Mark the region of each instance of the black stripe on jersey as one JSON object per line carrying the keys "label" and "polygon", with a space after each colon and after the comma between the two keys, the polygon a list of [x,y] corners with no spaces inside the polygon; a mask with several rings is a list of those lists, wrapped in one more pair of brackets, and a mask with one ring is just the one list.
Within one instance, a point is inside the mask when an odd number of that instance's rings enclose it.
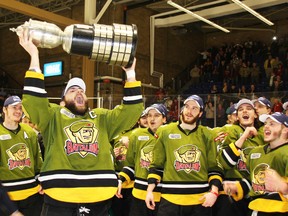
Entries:
{"label": "black stripe on jersey", "polygon": [[142,101],[142,98],[138,100],[130,100],[132,101],[123,100],[123,104],[133,104],[142,103],[143,99]]}
{"label": "black stripe on jersey", "polygon": [[[233,151],[230,147],[226,147],[223,151],[227,151],[226,152],[233,162],[237,163],[237,162],[239,158],[239,156],[235,155]],[[231,164],[225,155],[225,154],[222,153],[222,155],[226,163],[231,167],[235,166],[233,165],[235,164]]]}
{"label": "black stripe on jersey", "polygon": [[52,180],[51,180],[43,182],[41,184],[44,189],[55,188],[66,188],[85,187],[116,187],[118,186],[118,182],[117,179],[89,179],[85,180],[81,179],[82,180],[76,179],[56,179]]}
{"label": "black stripe on jersey", "polygon": [[38,182],[32,182],[34,183],[30,183],[21,185],[9,186],[5,186],[5,187],[7,190],[12,192],[13,191],[18,191],[32,188],[36,187],[38,184]]}
{"label": "black stripe on jersey", "polygon": [[116,174],[114,170],[107,170],[85,171],[68,170],[53,170],[55,171],[51,171],[41,172],[41,176],[46,176],[56,174],[70,174],[81,175],[85,176],[83,175],[101,174],[115,174],[116,177]]}
{"label": "black stripe on jersey", "polygon": [[164,184],[161,190],[161,193],[164,194],[197,194],[207,192],[209,191],[209,187],[201,188],[165,188]]}
{"label": "black stripe on jersey", "polygon": [[[208,184],[208,182],[198,182],[192,181],[188,182],[172,181],[174,182],[168,181],[170,182],[163,182],[161,193],[170,194],[196,194],[203,193],[209,191],[209,186],[203,187],[200,186],[203,185]],[[189,184],[190,185],[196,186],[192,188],[189,188]],[[196,185],[199,184],[199,186],[197,189]],[[179,185],[183,186],[184,187],[179,187]],[[172,186],[175,185],[175,187]],[[177,184],[177,188],[176,186]]]}
{"label": "black stripe on jersey", "polygon": [[36,87],[38,88],[45,89],[45,85],[44,80],[43,80],[36,78],[26,77],[28,78],[25,78],[24,82],[24,86]]}
{"label": "black stripe on jersey", "polygon": [[46,92],[45,94],[34,92],[35,91],[23,90],[23,94],[25,94],[38,97],[47,98],[47,97],[48,96]]}
{"label": "black stripe on jersey", "polygon": [[[140,190],[146,191],[147,189],[147,185],[140,184],[135,181],[134,186],[134,188],[136,188]],[[158,186],[152,191],[157,192],[161,192],[161,188],[163,187],[158,187]],[[141,181],[147,182],[147,180],[146,179],[142,179],[136,178]]]}
{"label": "black stripe on jersey", "polygon": [[124,166],[122,172],[123,172],[127,175],[128,175],[131,181],[135,180],[135,176],[133,172],[131,171],[132,169],[135,173],[134,167],[131,167],[129,166],[130,169],[129,169]]}
{"label": "black stripe on jersey", "polygon": [[159,168],[151,167],[153,168],[149,168],[149,174],[155,174],[161,177],[162,179],[163,175],[163,169]]}
{"label": "black stripe on jersey", "polygon": [[141,88],[140,86],[138,87],[128,88],[124,88],[124,96],[130,96],[141,95]]}

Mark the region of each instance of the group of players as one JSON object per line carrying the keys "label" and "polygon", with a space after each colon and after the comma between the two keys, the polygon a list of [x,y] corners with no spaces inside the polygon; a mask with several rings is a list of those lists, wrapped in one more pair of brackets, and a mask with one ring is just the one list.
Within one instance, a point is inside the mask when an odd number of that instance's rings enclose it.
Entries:
{"label": "group of players", "polygon": [[[112,110],[100,109],[89,109],[85,84],[82,79],[76,78],[71,79],[64,90],[61,105],[49,103],[44,86],[44,78],[40,68],[38,49],[33,43],[26,30],[19,34],[20,45],[27,51],[31,58],[30,66],[25,76],[23,100],[15,96],[11,96],[5,101],[3,110],[4,120],[0,128],[0,161],[1,199],[5,200],[5,206],[1,200],[1,215],[82,216],[91,215],[95,216],[122,215],[136,216],[141,215],[177,216],[264,215],[287,215],[288,209],[288,150],[288,117],[282,113],[269,113],[269,105],[266,113],[260,113],[260,105],[268,100],[260,97],[255,103],[247,99],[240,100],[235,106],[235,111],[236,121],[219,128],[211,128],[200,125],[199,121],[203,114],[204,104],[202,98],[194,94],[185,100],[179,121],[166,124],[167,110],[163,104],[154,104],[143,110],[140,82],[136,81],[135,74],[136,59],[130,68],[124,68],[127,78],[124,89],[123,104]],[[23,113],[41,130],[45,150],[45,158],[43,161],[36,133],[29,127],[19,122]],[[130,130],[138,119],[141,127]],[[146,117],[148,125],[143,124]]]}
{"label": "group of players", "polygon": [[[121,135],[126,147],[126,157],[122,155],[116,163],[122,162],[122,166],[118,167],[120,180],[123,187],[119,187],[116,197],[123,198],[122,203],[115,198],[117,205],[112,204],[113,215],[128,215],[128,208],[131,216],[138,215],[158,215],[162,216],[167,215],[211,215],[216,216],[235,215],[239,216],[252,215],[286,215],[288,211],[288,183],[287,179],[288,169],[288,117],[283,113],[271,113],[271,103],[268,99],[261,97],[253,101],[246,99],[242,99],[230,107],[228,118],[228,124],[220,128],[209,128],[198,124],[203,113],[203,101],[199,96],[193,95],[185,99],[179,122],[165,124],[168,110],[161,104],[154,104],[146,108],[139,121],[143,118],[147,118],[148,128],[138,128]],[[113,147],[118,156],[119,140],[118,136],[118,143]],[[154,124],[157,120],[154,114],[158,115],[158,124]],[[126,207],[121,212],[121,205]]]}

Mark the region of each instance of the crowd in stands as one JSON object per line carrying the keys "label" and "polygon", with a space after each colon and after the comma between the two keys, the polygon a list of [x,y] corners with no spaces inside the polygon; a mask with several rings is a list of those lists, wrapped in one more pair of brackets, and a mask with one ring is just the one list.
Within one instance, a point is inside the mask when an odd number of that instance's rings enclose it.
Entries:
{"label": "crowd in stands", "polygon": [[[241,44],[226,44],[220,47],[213,47],[199,53],[199,57],[189,70],[190,79],[189,83],[190,87],[181,94],[181,97],[177,96],[171,96],[169,90],[160,89],[156,92],[155,101],[165,103],[169,111],[171,121],[178,120],[179,110],[179,104],[182,104],[182,96],[193,94],[199,94],[205,101],[205,112],[202,120],[202,124],[210,126],[223,126],[226,122],[226,118],[225,111],[234,103],[243,98],[247,98],[253,100],[258,98],[264,96],[270,100],[272,104],[272,111],[282,111],[282,104],[288,99],[284,88],[288,83],[288,39],[282,39],[279,41],[273,41],[269,46],[259,41],[247,41]],[[214,120],[216,118],[216,125]]]}

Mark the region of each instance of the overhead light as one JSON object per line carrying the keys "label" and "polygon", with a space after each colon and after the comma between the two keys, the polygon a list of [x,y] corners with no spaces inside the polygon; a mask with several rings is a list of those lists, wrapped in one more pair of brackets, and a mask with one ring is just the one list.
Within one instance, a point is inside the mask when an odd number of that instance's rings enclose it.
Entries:
{"label": "overhead light", "polygon": [[225,28],[224,28],[209,20],[204,18],[204,17],[201,16],[196,14],[185,8],[169,0],[167,1],[167,5],[168,4],[188,14],[204,22],[205,22],[210,25],[213,26],[218,29],[227,33],[231,32]]}
{"label": "overhead light", "polygon": [[233,2],[241,7],[253,15],[267,24],[271,26],[275,24],[273,23],[267,19],[251,8],[245,4],[238,0],[232,0]]}

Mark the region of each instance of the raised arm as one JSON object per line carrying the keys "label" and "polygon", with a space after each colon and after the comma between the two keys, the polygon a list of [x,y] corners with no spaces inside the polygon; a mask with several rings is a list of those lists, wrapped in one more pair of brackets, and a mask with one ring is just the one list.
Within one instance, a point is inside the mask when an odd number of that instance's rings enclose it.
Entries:
{"label": "raised arm", "polygon": [[41,72],[39,60],[39,53],[38,49],[34,43],[33,43],[32,39],[29,35],[29,32],[27,28],[23,28],[23,31],[18,34],[19,36],[19,42],[22,47],[27,51],[31,58],[30,65],[29,69],[37,72]]}

